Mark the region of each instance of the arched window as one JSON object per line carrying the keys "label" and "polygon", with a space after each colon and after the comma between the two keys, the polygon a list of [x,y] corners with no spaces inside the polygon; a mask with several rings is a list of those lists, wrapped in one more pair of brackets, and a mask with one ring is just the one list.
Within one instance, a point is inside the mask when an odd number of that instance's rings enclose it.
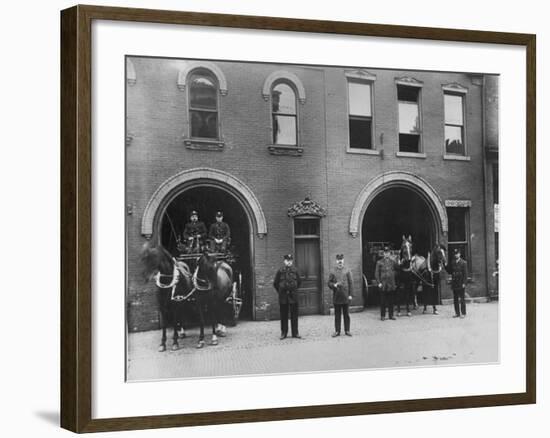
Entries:
{"label": "arched window", "polygon": [[188,79],[189,101],[189,110],[190,132],[192,138],[219,139],[218,99],[218,83],[216,77],[212,73],[207,70],[200,69],[191,72]]}
{"label": "arched window", "polygon": [[278,82],[271,88],[272,116],[273,140],[273,144],[278,145],[297,145],[297,126],[296,93],[292,87],[286,82]]}

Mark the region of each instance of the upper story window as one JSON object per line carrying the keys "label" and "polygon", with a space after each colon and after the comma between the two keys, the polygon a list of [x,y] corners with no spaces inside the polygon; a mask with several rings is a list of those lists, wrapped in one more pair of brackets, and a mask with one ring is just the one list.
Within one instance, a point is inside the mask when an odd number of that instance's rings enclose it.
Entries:
{"label": "upper story window", "polygon": [[398,83],[397,89],[399,120],[399,152],[421,153],[421,133],[420,92],[421,88],[418,86],[411,86]]}
{"label": "upper story window", "polygon": [[372,88],[371,83],[348,79],[349,135],[349,142],[350,148],[363,149],[373,149],[373,128],[372,105]]}
{"label": "upper story window", "polygon": [[293,88],[288,84],[284,82],[280,82],[273,86],[271,93],[272,113],[273,144],[278,145],[297,145],[297,121],[296,98],[296,94]]}
{"label": "upper story window", "polygon": [[464,96],[459,94],[444,92],[444,99],[445,127],[444,129],[445,143],[445,153],[448,154],[465,155],[464,126]]}
{"label": "upper story window", "polygon": [[192,138],[219,139],[218,110],[218,84],[216,78],[213,74],[206,70],[200,70],[192,71],[188,79],[189,93],[189,110],[190,132]]}

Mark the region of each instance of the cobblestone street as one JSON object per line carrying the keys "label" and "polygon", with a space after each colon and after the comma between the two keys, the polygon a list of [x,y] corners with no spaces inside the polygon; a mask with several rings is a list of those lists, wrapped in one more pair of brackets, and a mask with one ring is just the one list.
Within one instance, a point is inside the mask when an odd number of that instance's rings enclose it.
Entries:
{"label": "cobblestone street", "polygon": [[228,327],[227,336],[219,339],[220,343],[216,346],[207,345],[201,351],[195,348],[198,338],[198,327],[188,330],[186,339],[179,339],[180,350],[170,352],[172,331],[168,331],[167,352],[161,353],[157,352],[161,334],[160,330],[132,333],[128,336],[128,381],[139,380],[299,372],[394,367],[430,366],[473,363],[498,362],[498,303],[472,304],[467,307],[468,315],[465,319],[451,318],[454,313],[451,305],[439,306],[439,315],[423,314],[421,309],[414,311],[412,317],[402,316],[394,320],[381,321],[378,308],[351,314],[351,329],[353,337],[342,336],[332,339],[333,325],[333,316],[318,315],[301,317],[299,322],[302,339],[291,339],[279,340],[279,321],[242,321],[235,327]]}

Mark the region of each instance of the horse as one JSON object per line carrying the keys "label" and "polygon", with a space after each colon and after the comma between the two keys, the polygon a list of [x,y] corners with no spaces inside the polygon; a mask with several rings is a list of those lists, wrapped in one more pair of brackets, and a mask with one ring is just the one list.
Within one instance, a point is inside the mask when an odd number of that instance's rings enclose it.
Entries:
{"label": "horse", "polygon": [[201,348],[205,346],[204,337],[205,314],[209,316],[212,329],[211,345],[218,345],[218,340],[217,335],[223,336],[225,327],[220,324],[220,309],[230,296],[233,289],[233,271],[230,265],[223,261],[219,261],[206,250],[204,250],[197,263],[197,267],[192,277],[193,286],[197,290],[196,295],[196,302],[199,315],[200,327],[200,337],[196,348]]}
{"label": "horse", "polygon": [[434,314],[438,314],[436,305],[440,303],[440,275],[447,264],[446,249],[443,245],[436,243],[431,252],[428,253],[429,267],[431,274],[430,282],[431,286],[425,287],[423,286],[423,302],[424,306],[423,313],[426,313],[428,304],[431,303]]}
{"label": "horse", "polygon": [[399,255],[399,265],[400,269],[397,276],[398,289],[402,291],[401,297],[397,299],[397,316],[400,316],[401,310],[401,301],[403,300],[406,306],[407,316],[411,316],[410,308],[411,300],[415,309],[416,307],[415,287],[416,283],[415,278],[411,269],[411,262],[416,256],[415,254],[413,258],[413,251],[412,238],[410,235],[406,238],[403,234],[402,239],[402,243]]}
{"label": "horse", "polygon": [[193,287],[189,267],[185,263],[176,261],[168,251],[161,246],[153,247],[146,243],[141,253],[142,275],[145,282],[154,279],[157,286],[157,300],[161,318],[162,337],[158,351],[163,353],[166,349],[166,329],[171,323],[173,327],[173,341],[171,349],[174,351],[179,349],[178,337],[185,337],[184,323],[183,318],[184,304],[193,291]]}

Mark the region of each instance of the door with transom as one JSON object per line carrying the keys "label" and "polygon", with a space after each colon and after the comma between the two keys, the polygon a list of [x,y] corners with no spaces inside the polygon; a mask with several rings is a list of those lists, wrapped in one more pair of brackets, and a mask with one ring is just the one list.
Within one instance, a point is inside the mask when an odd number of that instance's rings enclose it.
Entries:
{"label": "door with transom", "polygon": [[299,314],[317,314],[320,312],[321,296],[321,272],[320,249],[320,219],[317,217],[296,217],[294,221],[295,264],[302,281],[300,288],[298,289],[299,309]]}

